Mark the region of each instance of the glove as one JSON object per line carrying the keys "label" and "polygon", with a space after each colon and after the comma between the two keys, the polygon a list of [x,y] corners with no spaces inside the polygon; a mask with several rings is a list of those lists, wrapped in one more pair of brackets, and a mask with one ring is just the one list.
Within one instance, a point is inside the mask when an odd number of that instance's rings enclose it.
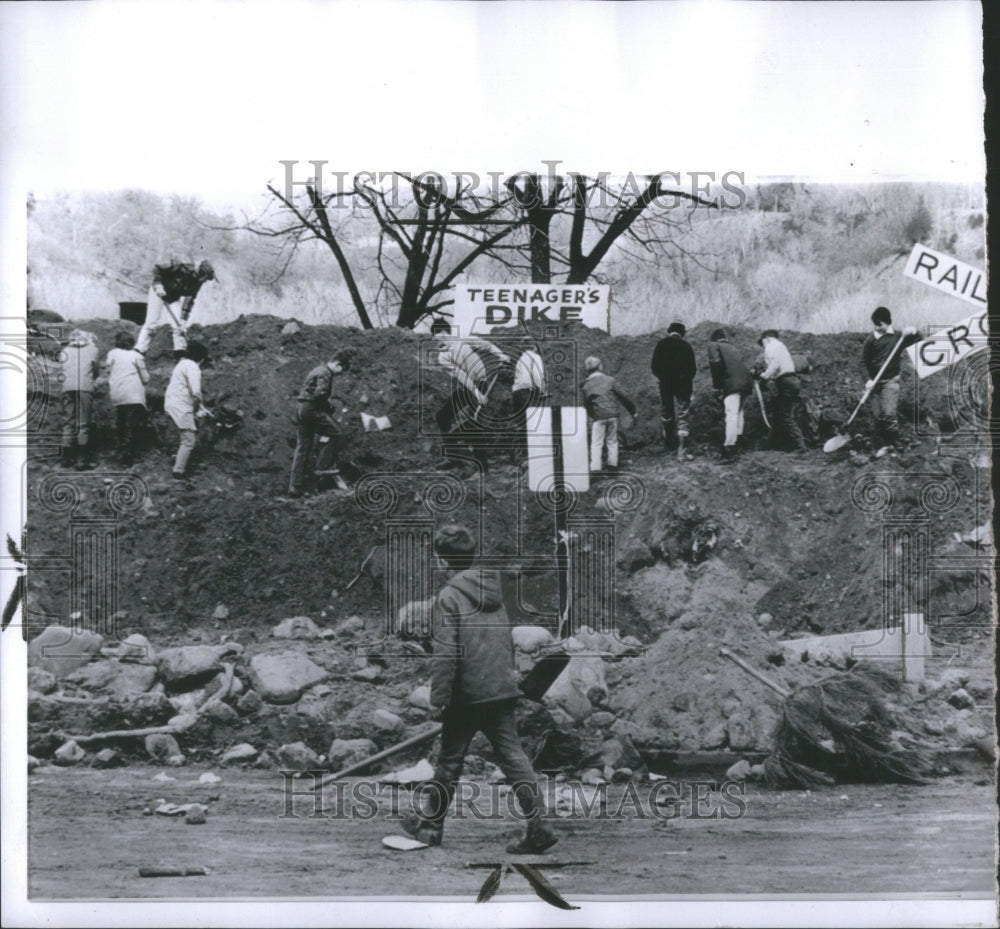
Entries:
{"label": "glove", "polygon": [[915,335],[917,331],[916,327],[910,326],[903,329],[903,336],[910,336]]}
{"label": "glove", "polygon": [[868,380],[865,386],[865,390],[868,391],[872,389],[875,384],[875,380]]}

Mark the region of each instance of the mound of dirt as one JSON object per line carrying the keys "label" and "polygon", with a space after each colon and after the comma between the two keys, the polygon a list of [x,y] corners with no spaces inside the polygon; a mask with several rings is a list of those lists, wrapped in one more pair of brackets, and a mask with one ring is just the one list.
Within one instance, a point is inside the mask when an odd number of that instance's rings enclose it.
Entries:
{"label": "mound of dirt", "polygon": [[[501,449],[485,482],[449,480],[447,501],[432,486],[440,450],[432,414],[448,388],[447,378],[426,364],[428,339],[408,331],[306,327],[282,334],[288,320],[245,316],[234,323],[193,332],[209,345],[214,362],[203,378],[208,404],[241,411],[241,428],[204,437],[190,487],[168,479],[177,433],[157,407],[173,365],[167,331],[158,332],[149,352],[151,416],[159,443],[129,475],[113,464],[113,413],[105,396],[96,397],[94,441],[102,467],[91,473],[62,472],[55,467],[59,424],[51,405],[32,421],[29,438],[28,623],[30,635],[77,612],[86,623],[117,610],[114,634],[140,632],[164,644],[218,641],[222,635],[254,641],[287,616],[305,615],[331,627],[357,614],[372,634],[389,631],[397,606],[428,596],[415,579],[402,584],[386,561],[387,519],[418,528],[448,518],[481,527],[482,551],[502,568],[511,621],[557,628],[552,515],[533,498]],[[596,353],[638,405],[637,421],[625,427],[625,475],[643,504],[616,508],[610,481],[579,498],[572,517],[614,526],[614,621],[620,635],[636,635],[646,646],[645,655],[608,665],[608,711],[637,741],[666,748],[765,748],[779,700],[718,655],[725,645],[791,689],[813,680],[819,666],[780,664],[780,638],[878,627],[883,603],[903,594],[933,599],[935,648],[966,650],[984,665],[991,633],[990,607],[978,566],[957,561],[924,589],[919,578],[888,584],[883,575],[884,517],[920,523],[930,558],[954,552],[954,536],[984,522],[988,460],[959,442],[949,451],[956,416],[945,386],[923,382],[918,400],[936,428],[925,440],[906,427],[913,446],[903,454],[873,461],[863,447],[826,456],[816,447],[851,411],[864,385],[859,360],[862,335],[786,335],[787,345],[815,362],[804,388],[812,401],[812,450],[803,458],[762,450],[766,433],[754,399],[747,406],[748,453],[732,466],[717,461],[723,419],[712,394],[704,347],[714,324],[704,323],[688,333],[700,361],[692,413],[693,461],[678,463],[659,447],[659,396],[648,365],[657,336],[617,337],[578,327],[539,331],[553,403],[574,403],[582,358]],[[382,472],[392,513],[333,490],[299,500],[286,500],[294,398],[308,370],[338,352],[347,352],[350,368],[338,381],[348,479]],[[327,670],[344,679],[316,711],[340,733],[366,735],[367,716],[352,713],[363,690],[344,654]],[[71,552],[67,540],[85,524],[114,526],[114,557],[70,585]],[[96,332],[105,351],[127,322],[90,320],[81,325]],[[736,329],[731,341],[749,362],[759,353],[755,332]],[[509,370],[491,397],[491,415],[502,419],[509,402]],[[411,664],[402,663],[395,701],[419,683]],[[905,377],[901,418],[912,423],[915,405],[913,384]],[[318,752],[329,746],[309,743],[306,723],[281,733],[283,742],[303,740]],[[387,431],[364,432],[360,413],[390,418]],[[337,648],[328,642],[313,647],[318,663]],[[866,409],[855,422],[858,433],[869,428]],[[123,483],[132,488],[126,503],[113,489]],[[249,739],[250,731],[233,729],[230,737]]]}

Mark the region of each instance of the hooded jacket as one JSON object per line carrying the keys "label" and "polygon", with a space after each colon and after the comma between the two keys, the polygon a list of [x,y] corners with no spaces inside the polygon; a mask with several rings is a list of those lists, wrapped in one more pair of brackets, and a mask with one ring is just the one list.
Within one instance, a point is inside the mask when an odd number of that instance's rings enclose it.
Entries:
{"label": "hooded jacket", "polygon": [[476,704],[513,698],[519,695],[509,620],[503,604],[499,571],[474,567],[459,572],[450,579],[435,600],[433,611],[433,645],[431,701],[435,707]]}
{"label": "hooded jacket", "polygon": [[714,388],[722,391],[726,395],[737,393],[744,395],[749,394],[753,387],[753,380],[748,368],[727,340],[717,340],[708,344],[708,356]]}

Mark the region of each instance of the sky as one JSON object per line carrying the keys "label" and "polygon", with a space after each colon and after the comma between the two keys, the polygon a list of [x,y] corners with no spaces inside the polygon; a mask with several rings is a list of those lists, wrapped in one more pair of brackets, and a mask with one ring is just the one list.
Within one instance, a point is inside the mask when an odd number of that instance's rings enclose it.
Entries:
{"label": "sky", "polygon": [[557,159],[561,171],[739,171],[750,177],[787,175],[871,181],[900,176],[937,180],[975,180],[983,177],[980,7],[977,2],[869,3],[640,2],[636,3],[420,0],[401,2],[258,2],[94,0],[88,3],[0,3],[0,102],[4,186],[45,196],[60,190],[142,188],[195,195],[213,206],[253,203],[268,181],[284,177],[279,160],[326,160],[328,171],[517,171]]}

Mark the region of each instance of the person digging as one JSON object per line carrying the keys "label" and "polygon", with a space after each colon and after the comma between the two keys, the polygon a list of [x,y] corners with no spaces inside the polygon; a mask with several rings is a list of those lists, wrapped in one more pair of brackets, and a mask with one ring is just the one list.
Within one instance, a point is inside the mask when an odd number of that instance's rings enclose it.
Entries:
{"label": "person digging", "polygon": [[878,451],[875,456],[882,457],[892,446],[898,446],[900,438],[897,410],[900,391],[901,355],[903,349],[920,340],[915,327],[907,327],[901,334],[893,330],[891,311],[882,305],[870,315],[874,330],[866,338],[862,348],[862,362],[868,376],[866,386],[874,418],[873,445]]}
{"label": "person digging", "polygon": [[441,845],[444,819],[462,772],[465,757],[475,733],[482,732],[490,741],[526,820],[526,835],[506,846],[509,854],[540,854],[559,841],[542,819],[546,810],[532,766],[520,743],[515,716],[518,688],[509,620],[501,596],[499,571],[474,567],[476,547],[472,533],[464,526],[452,524],[440,528],[433,539],[437,567],[454,572],[436,598],[432,612],[432,672],[431,699],[435,718],[442,722],[441,746],[433,780],[426,783],[413,797],[428,795],[428,801],[403,818],[403,829],[417,840],[433,846]]}

